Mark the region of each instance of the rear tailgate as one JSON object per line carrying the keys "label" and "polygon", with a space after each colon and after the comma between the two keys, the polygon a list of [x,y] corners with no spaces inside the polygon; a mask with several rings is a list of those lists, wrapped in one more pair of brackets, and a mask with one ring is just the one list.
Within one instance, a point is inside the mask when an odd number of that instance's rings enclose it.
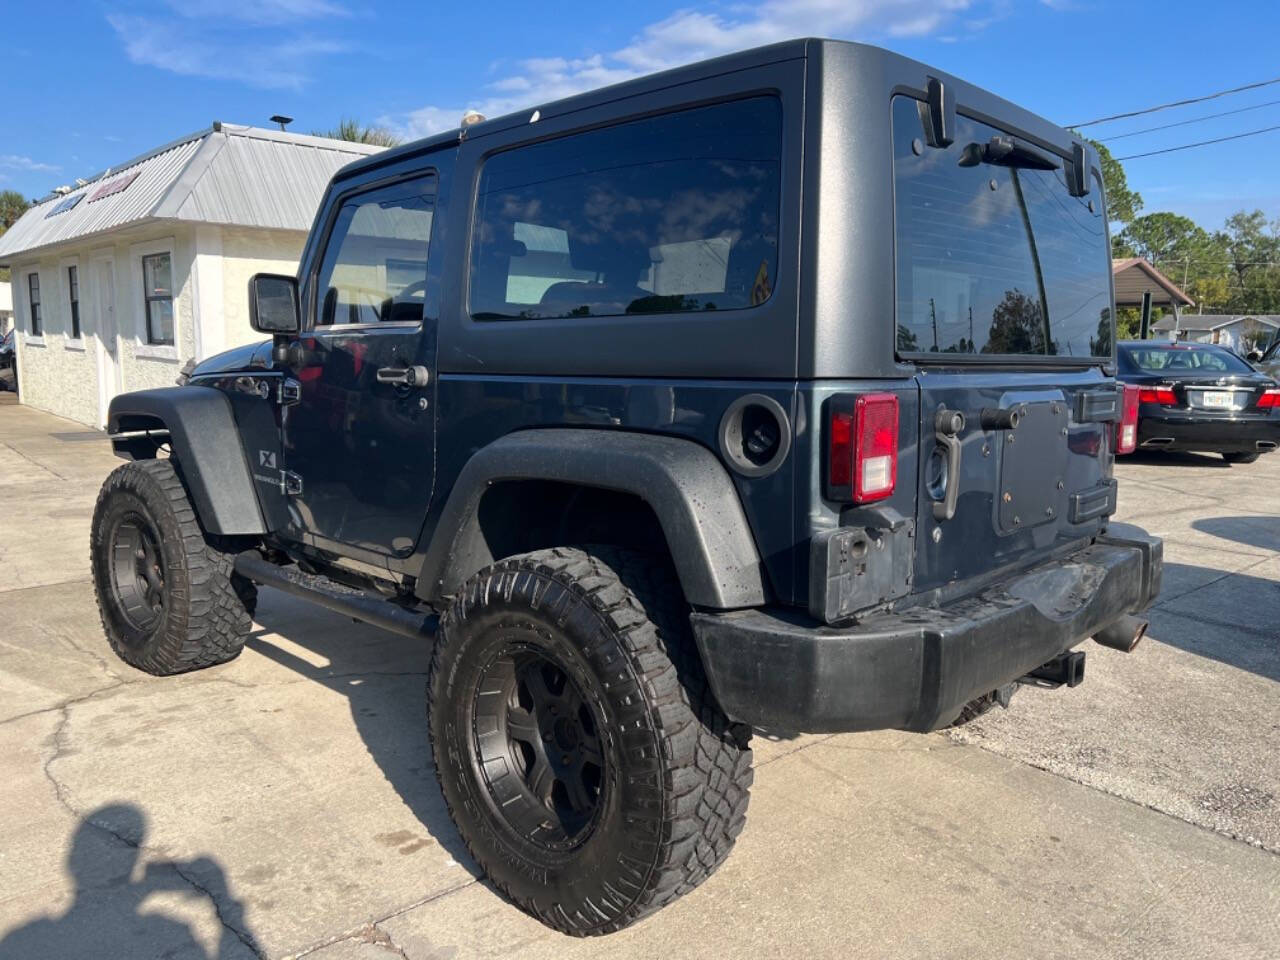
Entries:
{"label": "rear tailgate", "polygon": [[[1114,410],[1115,385],[1096,369],[1068,372],[989,372],[951,368],[925,370],[917,376],[921,395],[921,452],[918,526],[915,590],[930,590],[984,576],[1049,555],[1069,543],[1097,535],[1115,506],[1111,430],[1099,416]],[[964,425],[953,440],[959,451],[953,455],[950,439],[937,431],[939,410],[963,414]],[[959,471],[947,475],[955,462]]]}
{"label": "rear tailgate", "polygon": [[1109,244],[1096,165],[1087,151],[1088,178],[1075,178],[1075,157],[967,117],[958,115],[951,144],[942,145],[930,133],[926,108],[902,95],[893,101],[898,358],[916,364],[920,404],[920,454],[914,591],[949,587],[964,593],[1001,571],[1039,561],[1099,533],[1115,506],[1112,424],[1120,407],[1113,378],[1114,335]]}

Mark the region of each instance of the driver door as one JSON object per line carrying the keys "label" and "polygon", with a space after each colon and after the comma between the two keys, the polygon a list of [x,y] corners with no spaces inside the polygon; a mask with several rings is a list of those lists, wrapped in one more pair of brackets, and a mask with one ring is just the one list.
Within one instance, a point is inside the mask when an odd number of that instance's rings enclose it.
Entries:
{"label": "driver door", "polygon": [[439,178],[435,172],[415,171],[413,175],[361,186],[339,196],[330,208],[328,235],[317,250],[318,266],[311,278],[301,333],[289,350],[284,397],[283,437],[284,483],[290,503],[289,537],[314,546],[390,557],[410,554],[428,507],[434,480],[434,432],[435,352],[438,282],[428,279]]}

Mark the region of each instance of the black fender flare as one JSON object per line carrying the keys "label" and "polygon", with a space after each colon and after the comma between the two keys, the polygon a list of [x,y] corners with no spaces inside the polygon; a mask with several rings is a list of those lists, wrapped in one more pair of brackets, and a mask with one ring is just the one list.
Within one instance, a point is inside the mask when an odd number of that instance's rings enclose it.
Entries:
{"label": "black fender flare", "polygon": [[467,578],[495,561],[478,523],[478,505],[486,490],[496,482],[527,479],[549,480],[634,494],[648,504],[658,518],[687,600],[693,605],[717,610],[759,606],[768,601],[761,560],[734,484],[715,454],[691,440],[630,432],[564,428],[536,428],[508,434],[480,449],[465,463],[443,509],[427,549],[417,587],[418,596],[431,602],[457,593]]}
{"label": "black fender flare", "polygon": [[[206,532],[223,535],[261,535],[267,533],[241,439],[228,398],[220,390],[196,385],[137,391],[116,396],[109,405],[108,432],[114,434],[130,430],[133,424],[158,421],[169,431],[170,451]],[[112,442],[118,455],[134,460],[137,448],[125,440]]]}

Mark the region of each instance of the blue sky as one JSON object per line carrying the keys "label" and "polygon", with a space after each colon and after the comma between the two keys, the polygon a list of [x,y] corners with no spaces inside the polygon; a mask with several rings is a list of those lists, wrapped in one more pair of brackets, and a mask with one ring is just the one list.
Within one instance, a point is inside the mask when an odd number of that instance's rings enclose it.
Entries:
{"label": "blue sky", "polygon": [[[359,4],[342,0],[106,0],[58,4],[56,17],[42,4],[2,0],[6,67],[0,74],[0,187],[36,197],[217,120],[264,125],[274,112],[296,117],[292,129],[308,133],[350,115],[413,136],[454,125],[465,107],[492,115],[664,67],[793,36],[821,35],[875,42],[957,74],[1059,122],[1075,122],[1280,76],[1280,3],[1257,0],[1213,4],[1181,0],[1150,3],[1127,0],[769,0],[753,3],[557,3],[504,2]],[[1280,217],[1280,185],[1275,174],[1280,132],[1126,163],[1130,184],[1144,196],[1146,212],[1174,209],[1214,229],[1236,208],[1262,208],[1271,220]],[[1280,124],[1280,103],[1215,120],[1114,141],[1117,156]],[[1087,129],[1094,136],[1110,135],[1280,99],[1279,84],[1236,96]]]}

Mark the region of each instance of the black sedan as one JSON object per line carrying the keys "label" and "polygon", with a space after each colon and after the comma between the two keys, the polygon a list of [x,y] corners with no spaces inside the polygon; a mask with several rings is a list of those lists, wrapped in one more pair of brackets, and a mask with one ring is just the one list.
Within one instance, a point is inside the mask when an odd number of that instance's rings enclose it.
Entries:
{"label": "black sedan", "polygon": [[1280,388],[1275,380],[1257,371],[1234,352],[1217,345],[1149,340],[1118,343],[1118,379],[1139,391],[1138,431],[1137,442],[1139,449],[1218,452],[1230,463],[1249,463],[1280,445]]}

